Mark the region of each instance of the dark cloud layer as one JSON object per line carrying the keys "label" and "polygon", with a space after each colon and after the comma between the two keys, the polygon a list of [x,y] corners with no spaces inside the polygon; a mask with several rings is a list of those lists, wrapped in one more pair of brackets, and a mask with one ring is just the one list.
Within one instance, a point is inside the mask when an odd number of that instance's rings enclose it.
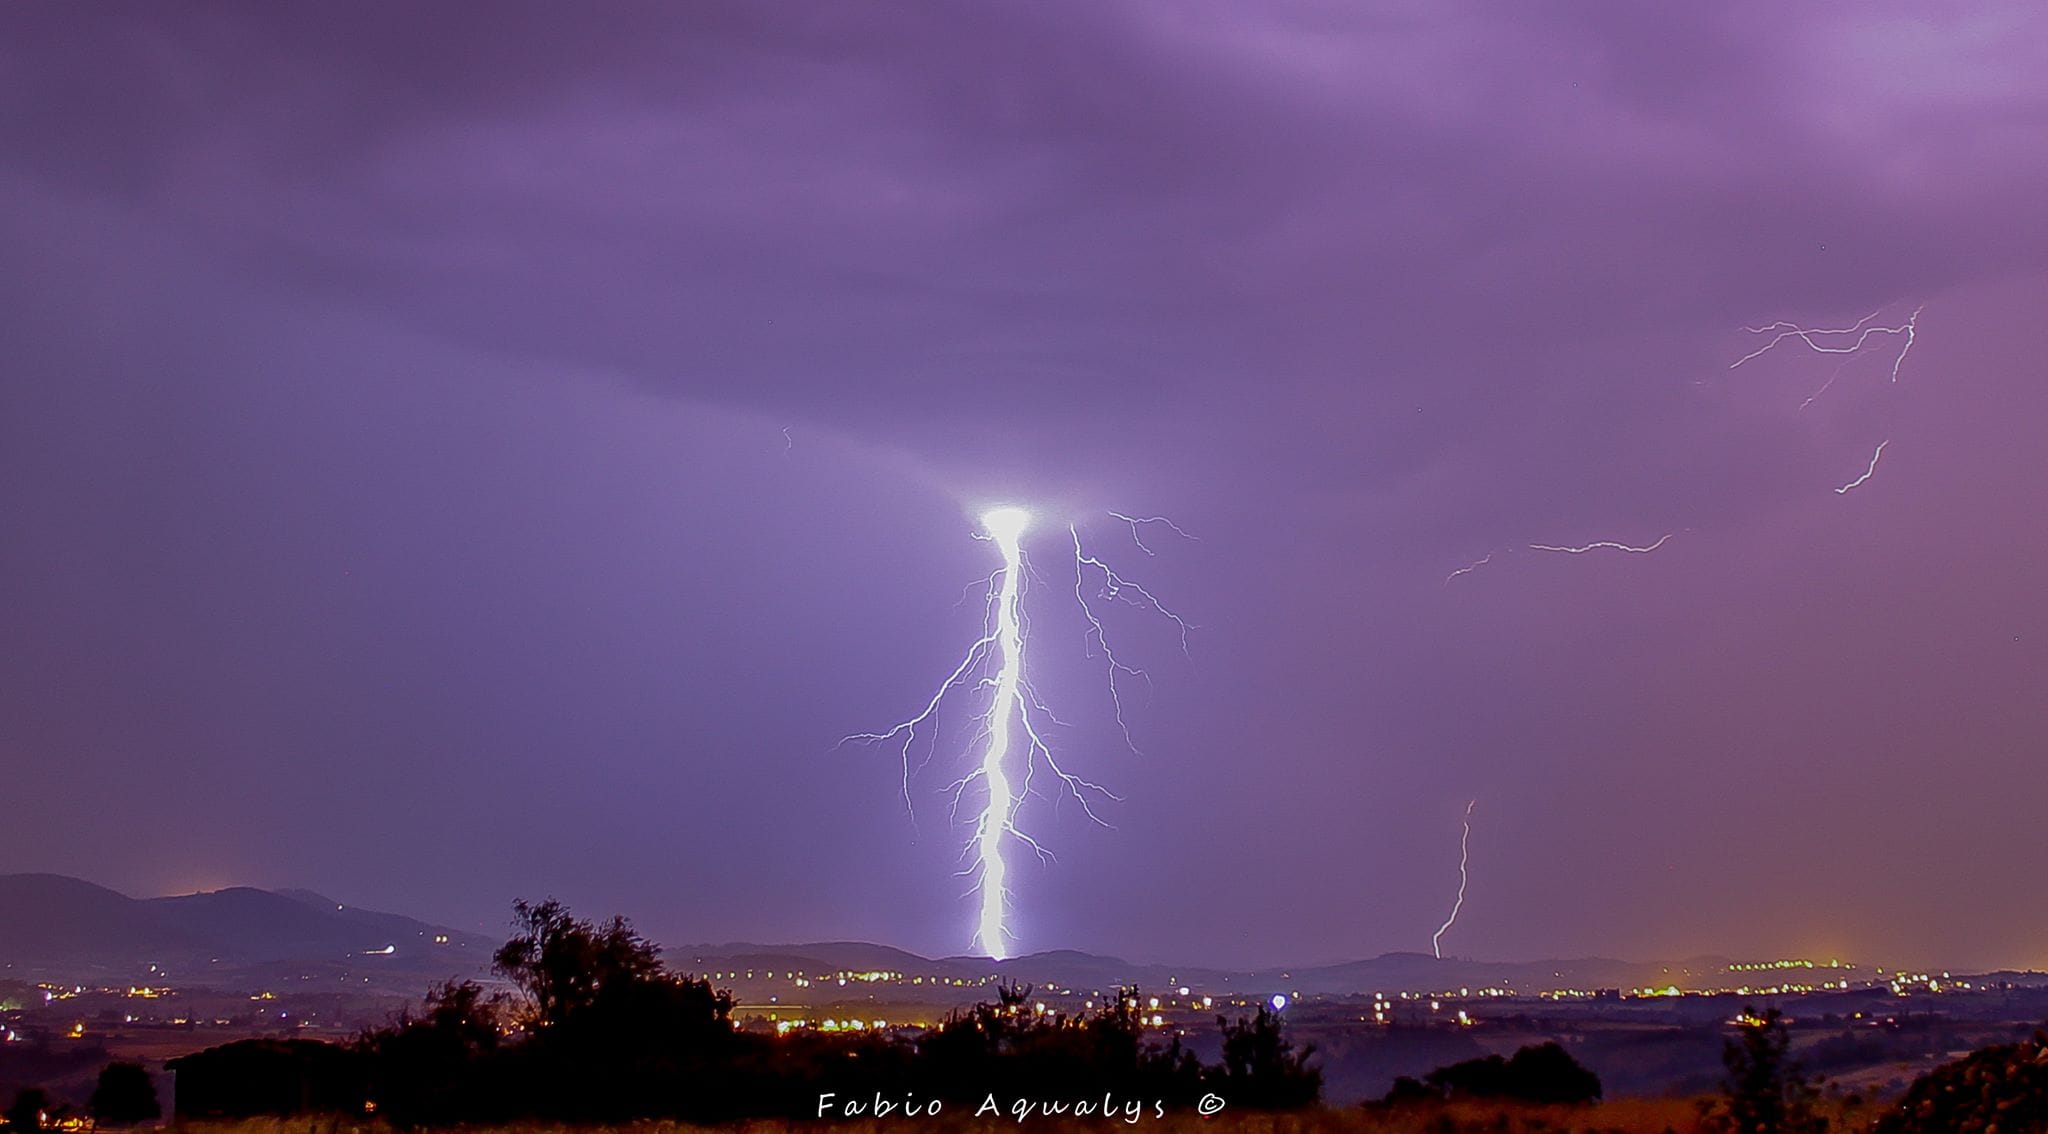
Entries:
{"label": "dark cloud layer", "polygon": [[[1876,960],[2048,964],[2028,831],[2047,731],[2038,497],[2048,230],[2042,21],[2023,6],[1477,6],[1217,4],[28,6],[0,16],[0,495],[5,787],[0,866],[65,870],[143,891],[236,881],[301,885],[491,923],[515,893],[629,913],[665,939],[865,936],[935,951],[962,947],[967,919],[935,774],[906,819],[892,757],[830,746],[917,703],[972,626],[952,597],[989,567],[968,515],[997,497],[1076,517],[1200,624],[1187,661],[1159,627],[1119,626],[1158,678],[1122,753],[1069,614],[1045,614],[1043,680],[1073,721],[1071,759],[1123,794],[1106,830],[1035,804],[1059,860],[1022,871],[1021,943],[1224,961],[1315,959],[1421,945],[1441,917],[1463,803],[1480,798],[1471,899],[1450,948],[1481,955],[1836,950]],[[1730,372],[1749,322],[1900,318],[1926,304],[1901,380],[1861,357],[1810,407],[1832,361],[1788,350]],[[1202,537],[1145,559],[1101,509],[1171,513]],[[1524,544],[1656,539],[1656,555],[1548,556]],[[1869,484],[1838,495],[1883,438],[1892,442]]]}

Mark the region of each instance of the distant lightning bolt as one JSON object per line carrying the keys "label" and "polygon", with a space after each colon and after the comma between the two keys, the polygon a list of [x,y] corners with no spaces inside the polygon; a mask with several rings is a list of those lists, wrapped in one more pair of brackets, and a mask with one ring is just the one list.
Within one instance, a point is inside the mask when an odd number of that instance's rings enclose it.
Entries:
{"label": "distant lightning bolt", "polygon": [[1448,586],[1453,579],[1476,570],[1481,567],[1491,562],[1497,552],[1490,552],[1481,558],[1451,572],[1444,578],[1444,585]]}
{"label": "distant lightning bolt", "polygon": [[[1924,309],[1922,305],[1913,309],[1903,323],[1893,326],[1871,325],[1883,309],[1873,312],[1847,328],[1810,328],[1783,321],[1760,327],[1745,328],[1749,333],[1772,335],[1769,341],[1730,364],[1730,369],[1738,367],[1790,338],[1798,339],[1814,352],[1844,356],[1824,383],[1799,405],[1802,410],[1826,393],[1840,377],[1852,356],[1861,351],[1873,335],[1891,336],[1900,339],[1900,347],[1890,366],[1891,381],[1897,383],[1902,367],[1917,339],[1917,322]],[[1864,484],[1872,477],[1888,443],[1888,439],[1878,445],[1865,471],[1849,483],[1833,488],[1836,495],[1844,494]],[[1819,336],[1849,336],[1856,336],[1843,344],[1820,340]]]}
{"label": "distant lightning bolt", "polygon": [[[902,798],[910,811],[913,752],[923,734],[935,734],[945,699],[968,688],[988,692],[988,701],[975,716],[968,744],[980,752],[973,769],[947,786],[955,816],[971,790],[980,807],[962,857],[972,860],[962,874],[974,877],[979,902],[974,943],[991,958],[1005,958],[1012,938],[1005,924],[1011,897],[1005,848],[1014,840],[1045,859],[1051,854],[1017,826],[1016,814],[1041,768],[1050,773],[1093,822],[1103,823],[1090,805],[1090,795],[1115,800],[1119,798],[1102,786],[1066,771],[1055,757],[1039,722],[1062,725],[1033,688],[1024,661],[1031,620],[1023,604],[1029,579],[1038,578],[1020,544],[1032,517],[1020,508],[996,508],[982,515],[979,538],[996,544],[1003,565],[962,592],[961,603],[979,586],[986,602],[981,633],[916,714],[882,732],[849,734],[839,742],[894,743],[902,762]],[[1110,696],[1127,745],[1131,738],[1123,716],[1119,677],[1150,677],[1114,654],[1086,589],[1089,573],[1101,575],[1097,598],[1125,602],[1150,610],[1172,621],[1180,631],[1184,652],[1189,624],[1139,585],[1084,551],[1077,526],[1069,525],[1076,556],[1075,595],[1087,622],[1086,639],[1107,658]],[[1135,541],[1139,524],[1163,523],[1185,538],[1195,539],[1163,517],[1116,517],[1132,526]]]}
{"label": "distant lightning bolt", "polygon": [[1917,330],[1917,320],[1924,309],[1924,305],[1915,309],[1909,317],[1904,327],[1905,342],[1891,369],[1891,381],[1897,382],[1900,368],[1915,342]]}
{"label": "distant lightning bolt", "polygon": [[[1891,381],[1895,382],[1917,336],[1917,321],[1925,305],[1914,309],[1904,322],[1895,326],[1869,326],[1883,310],[1874,311],[1847,328],[1810,328],[1784,321],[1743,329],[1754,335],[1772,335],[1768,342],[1728,365],[1730,370],[1735,369],[1769,351],[1788,339],[1798,339],[1814,352],[1824,354],[1853,355],[1861,351],[1873,336],[1889,336],[1901,339],[1901,347],[1890,368]],[[1839,364],[1827,381],[1801,404],[1802,409],[1826,392],[1840,375],[1842,368]],[[1854,340],[1836,345],[1833,339],[1824,342],[1821,337],[1855,335]]]}
{"label": "distant lightning bolt", "polygon": [[1799,409],[1803,410],[1828,391],[1843,372],[1849,360],[1845,359],[1841,362],[1837,363],[1829,378],[1800,404]]}
{"label": "distant lightning bolt", "polygon": [[1107,514],[1123,522],[1129,526],[1134,544],[1148,556],[1153,554],[1151,548],[1145,544],[1141,536],[1140,525],[1153,524],[1163,524],[1175,534],[1190,541],[1198,541],[1198,537],[1192,535],[1181,528],[1170,519],[1163,516],[1133,517],[1112,511]]}
{"label": "distant lightning bolt", "polygon": [[1838,494],[1845,494],[1865,483],[1873,476],[1883,452],[1890,442],[1888,438],[1877,446],[1865,472],[1847,484],[1834,488],[1834,492]]}
{"label": "distant lightning bolt", "polygon": [[1432,937],[1433,953],[1438,960],[1442,958],[1440,939],[1455,923],[1465,898],[1468,880],[1470,819],[1477,802],[1475,798],[1469,804],[1462,824],[1461,845],[1459,869],[1460,881],[1455,902],[1446,920]]}
{"label": "distant lightning bolt", "polygon": [[1644,554],[1655,551],[1666,543],[1675,533],[1667,533],[1653,543],[1645,546],[1634,546],[1612,541],[1600,541],[1577,547],[1553,545],[1533,544],[1527,545],[1534,550],[1572,554],[1582,554],[1596,550],[1609,549],[1635,554]]}

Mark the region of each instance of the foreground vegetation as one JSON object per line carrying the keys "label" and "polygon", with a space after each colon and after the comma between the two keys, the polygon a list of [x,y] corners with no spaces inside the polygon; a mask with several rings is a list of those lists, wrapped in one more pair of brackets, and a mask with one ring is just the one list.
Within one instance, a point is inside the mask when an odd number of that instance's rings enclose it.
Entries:
{"label": "foreground vegetation", "polygon": [[880,1099],[900,1116],[986,1112],[1019,1115],[1052,1107],[1123,1118],[1139,1107],[1152,1119],[1215,1094],[1240,1111],[1312,1107],[1320,1098],[1321,1076],[1284,1035],[1278,1017],[1262,1008],[1252,1018],[1219,1019],[1221,1059],[1206,1064],[1175,1040],[1159,1044],[1143,1028],[1136,988],[1078,1017],[1032,1008],[1026,988],[1002,987],[998,1000],[963,1011],[913,1037],[871,1032],[764,1034],[734,1027],[731,995],[666,967],[656,947],[619,918],[600,925],[577,919],[551,901],[517,905],[517,934],[495,954],[495,968],[520,994],[490,997],[476,982],[451,981],[430,993],[422,1007],[348,1045],[250,1039],[171,1061],[179,1075],[180,1117],[238,1117],[285,1113],[373,1114],[398,1126],[470,1125],[539,1119],[585,1123],[875,1116]]}
{"label": "foreground vegetation", "polygon": [[[1885,1105],[1822,1094],[1790,1057],[1789,1031],[1779,1012],[1746,1010],[1725,1051],[1722,1093],[1703,1099],[1604,1100],[1601,1081],[1555,1042],[1451,1064],[1419,1078],[1401,1078],[1383,1099],[1347,1110],[1322,1107],[1312,1048],[1296,1050],[1271,1012],[1232,1021],[1219,1017],[1221,1059],[1213,1065],[1144,1031],[1136,988],[1074,1018],[1029,1007],[1028,989],[1012,988],[913,1037],[866,1033],[768,1035],[734,1027],[730,995],[666,968],[656,948],[619,919],[596,926],[552,903],[518,904],[518,931],[494,960],[519,995],[488,995],[477,983],[452,980],[429,994],[421,1007],[345,1045],[302,1040],[245,1040],[170,1061],[179,1074],[179,1129],[206,1134],[374,1134],[434,1125],[518,1134],[601,1128],[652,1134],[710,1129],[767,1133],[826,1122],[851,1134],[913,1122],[935,1132],[1020,1128],[1061,1132],[1134,1126],[1289,1134],[2020,1134],[2048,1131],[2048,1037],[1983,1049],[1920,1078],[1901,1100]],[[149,1075],[135,1063],[106,1067],[88,1107],[94,1124],[116,1126],[152,1120],[159,1110]],[[8,1134],[29,1134],[57,1119],[42,1091],[29,1088],[4,1113]]]}
{"label": "foreground vegetation", "polygon": [[[1508,1103],[1456,1103],[1392,1114],[1376,1113],[1360,1108],[1322,1108],[1285,1112],[1243,1112],[1228,1110],[1206,1119],[1190,1111],[1172,1112],[1162,1119],[1146,1119],[1136,1128],[1158,1134],[1630,1134],[1715,1134],[1716,1129],[1702,1119],[1702,1109],[1713,1106],[1714,1099],[1627,1099],[1577,1107]],[[1129,1127],[1117,1120],[1035,1119],[1023,1124],[990,1118],[976,1120],[966,1113],[930,1119],[842,1121],[823,1126],[815,1122],[783,1119],[753,1120],[731,1125],[705,1126],[666,1122],[642,1122],[610,1127],[624,1134],[806,1134],[828,1129],[835,1134],[903,1134],[907,1130],[940,1134],[999,1134],[1021,1130],[1044,1134],[1104,1134]],[[391,1134],[382,1123],[300,1118],[183,1124],[178,1129],[195,1134]],[[524,1122],[471,1128],[471,1134],[594,1134],[590,1130],[557,1124]],[[1829,1130],[1861,1130],[1870,1108],[1843,1109],[1830,1105],[1826,1112],[1837,1117]]]}

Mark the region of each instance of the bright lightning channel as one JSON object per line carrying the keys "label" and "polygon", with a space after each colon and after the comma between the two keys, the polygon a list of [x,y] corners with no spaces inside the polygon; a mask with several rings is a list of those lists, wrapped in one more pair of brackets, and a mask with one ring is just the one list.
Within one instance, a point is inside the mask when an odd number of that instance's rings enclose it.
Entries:
{"label": "bright lightning channel", "polygon": [[1432,949],[1437,960],[1442,958],[1440,943],[1442,937],[1455,923],[1465,898],[1468,880],[1469,850],[1469,838],[1471,827],[1471,816],[1476,804],[1476,798],[1469,803],[1463,820],[1459,869],[1460,881],[1455,902],[1446,920],[1432,937]]}
{"label": "bright lightning channel", "polygon": [[[1032,517],[1025,509],[1004,506],[982,514],[979,538],[996,544],[1003,565],[962,594],[983,586],[986,605],[982,632],[916,714],[881,733],[853,733],[839,742],[896,742],[902,765],[902,792],[906,810],[911,810],[912,755],[922,730],[936,734],[940,712],[948,696],[970,687],[989,691],[989,701],[975,717],[971,743],[982,746],[974,769],[948,785],[955,815],[968,790],[978,788],[981,807],[962,857],[973,860],[962,873],[974,877],[978,906],[974,943],[992,959],[1006,958],[1011,940],[1006,917],[1010,905],[1008,845],[1017,841],[1045,859],[1051,854],[1017,826],[1016,816],[1040,765],[1050,772],[1093,822],[1104,823],[1090,806],[1090,795],[1117,800],[1106,788],[1063,770],[1044,738],[1037,721],[1061,724],[1031,687],[1025,660],[1030,620],[1023,606],[1029,578],[1035,575],[1021,546]],[[1069,524],[1075,555],[1075,596],[1086,620],[1085,640],[1107,660],[1110,696],[1125,742],[1136,751],[1124,719],[1119,677],[1150,680],[1145,671],[1122,661],[1111,649],[1106,629],[1086,590],[1090,574],[1099,574],[1098,599],[1128,603],[1152,611],[1176,624],[1185,653],[1190,625],[1147,590],[1084,550],[1078,526]],[[1186,539],[1196,539],[1165,517],[1133,517],[1110,513],[1131,527],[1133,540],[1149,555],[1139,535],[1140,524],[1161,523]]]}
{"label": "bright lightning channel", "polygon": [[1015,833],[1013,819],[1017,801],[1007,770],[1012,721],[1024,714],[1021,692],[1023,645],[1019,608],[1022,574],[1021,536],[1031,517],[1019,508],[999,508],[982,515],[982,524],[1003,555],[1004,566],[995,603],[997,668],[993,699],[986,716],[987,743],[980,766],[988,801],[977,822],[973,845],[980,872],[979,883],[981,906],[976,940],[995,960],[1005,956],[1006,934],[1004,923],[1007,867],[1003,854],[1003,836]]}
{"label": "bright lightning channel", "polygon": [[1653,543],[1645,546],[1633,546],[1613,541],[1600,541],[1577,547],[1556,545],[1531,544],[1527,545],[1534,550],[1572,554],[1584,554],[1595,550],[1608,549],[1635,554],[1645,554],[1657,550],[1677,533],[1665,533]]}
{"label": "bright lightning channel", "polygon": [[1866,470],[1859,476],[1847,484],[1833,488],[1836,494],[1845,494],[1867,482],[1873,476],[1883,452],[1890,442],[1888,438],[1877,446]]}

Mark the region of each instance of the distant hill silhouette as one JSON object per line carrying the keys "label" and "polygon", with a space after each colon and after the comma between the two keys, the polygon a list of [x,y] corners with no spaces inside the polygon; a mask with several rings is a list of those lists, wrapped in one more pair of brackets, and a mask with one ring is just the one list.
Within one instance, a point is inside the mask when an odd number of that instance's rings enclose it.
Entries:
{"label": "distant hill silhouette", "polygon": [[380,968],[394,973],[454,974],[471,972],[486,964],[495,941],[395,914],[355,909],[308,891],[274,892],[244,887],[180,896],[139,899],[79,879],[53,874],[0,874],[0,962],[17,972],[138,971],[153,963],[189,980],[210,969],[239,969],[269,965]]}
{"label": "distant hill silhouette", "polygon": [[[0,874],[0,964],[10,976],[45,973],[59,980],[100,970],[139,981],[152,963],[191,983],[233,973],[249,981],[346,974],[411,990],[425,979],[486,975],[497,940],[404,916],[349,906],[307,889],[271,891],[242,887],[171,897],[137,899],[79,879],[51,874]],[[1241,969],[1138,962],[1073,950],[1046,951],[1001,961],[967,956],[928,958],[901,949],[865,942],[833,941],[802,944],[724,943],[666,948],[665,957],[676,971],[701,974],[738,973],[717,983],[744,986],[746,972],[808,974],[892,972],[971,983],[953,992],[970,999],[993,979],[1087,992],[1134,986],[1163,992],[1184,985],[1212,994],[1264,999],[1274,994],[1343,996],[1377,992],[1510,988],[1525,995],[1548,990],[1690,986],[1728,979],[1728,958],[1705,956],[1669,963],[1639,963],[1603,958],[1491,963],[1400,951],[1356,961],[1285,968]],[[849,995],[870,991],[849,980]]]}
{"label": "distant hill silhouette", "polygon": [[1686,983],[1685,977],[1726,974],[1726,958],[1701,957],[1674,964],[1639,963],[1603,958],[1517,962],[1479,962],[1404,951],[1343,963],[1286,968],[1236,969],[1137,962],[1073,950],[1052,950],[999,961],[978,957],[927,958],[897,949],[854,941],[771,945],[732,943],[666,949],[671,966],[692,973],[819,973],[884,971],[960,980],[994,979],[1079,990],[1109,990],[1134,984],[1151,991],[1186,986],[1265,998],[1273,994],[1352,995],[1377,991],[1512,988],[1524,994],[1561,988],[1627,988]]}

